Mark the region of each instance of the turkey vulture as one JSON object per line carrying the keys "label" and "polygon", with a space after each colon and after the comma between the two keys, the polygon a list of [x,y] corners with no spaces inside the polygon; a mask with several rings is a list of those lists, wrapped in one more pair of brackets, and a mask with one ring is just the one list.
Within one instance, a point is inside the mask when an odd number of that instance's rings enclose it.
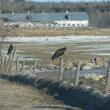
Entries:
{"label": "turkey vulture", "polygon": [[61,48],[57,50],[56,51],[53,55],[51,59],[53,60],[57,58],[58,58],[63,55],[67,48],[65,47],[63,48]]}
{"label": "turkey vulture", "polygon": [[7,55],[8,55],[12,52],[13,48],[13,45],[11,43],[8,49]]}

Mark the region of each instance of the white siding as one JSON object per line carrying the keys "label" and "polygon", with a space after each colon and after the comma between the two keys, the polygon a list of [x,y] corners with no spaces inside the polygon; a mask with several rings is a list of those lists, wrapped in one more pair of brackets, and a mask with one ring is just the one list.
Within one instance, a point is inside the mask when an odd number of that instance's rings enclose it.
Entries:
{"label": "white siding", "polygon": [[72,21],[68,20],[70,21],[55,21],[56,25],[56,27],[71,27],[69,28],[76,27],[88,27],[88,20],[78,21]]}

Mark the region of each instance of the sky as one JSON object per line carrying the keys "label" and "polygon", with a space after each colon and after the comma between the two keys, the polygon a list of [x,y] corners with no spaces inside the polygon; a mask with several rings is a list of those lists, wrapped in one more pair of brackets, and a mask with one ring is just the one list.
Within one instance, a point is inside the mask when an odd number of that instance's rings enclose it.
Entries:
{"label": "sky", "polygon": [[93,2],[94,1],[98,1],[96,2],[103,1],[109,1],[107,0],[32,0],[30,1],[43,2],[54,2],[52,1],[59,2],[63,1],[67,2],[66,1],[74,2],[83,1],[81,2],[88,1]]}

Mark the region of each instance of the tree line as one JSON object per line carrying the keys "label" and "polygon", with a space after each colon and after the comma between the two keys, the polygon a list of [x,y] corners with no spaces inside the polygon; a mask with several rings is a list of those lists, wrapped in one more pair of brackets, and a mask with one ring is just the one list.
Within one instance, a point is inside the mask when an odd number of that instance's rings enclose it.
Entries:
{"label": "tree line", "polygon": [[28,11],[33,12],[65,12],[67,10],[71,12],[78,11],[82,12],[83,11],[88,11],[90,9],[96,10],[100,10],[102,12],[107,11],[109,6],[110,6],[110,4],[107,2],[87,2],[89,3],[83,2],[58,2],[59,3],[55,2],[42,2],[44,3],[38,2],[34,2],[27,0],[29,1],[25,0],[0,0],[0,5],[1,5],[0,7],[1,13],[11,13],[13,11],[17,13],[26,12]]}

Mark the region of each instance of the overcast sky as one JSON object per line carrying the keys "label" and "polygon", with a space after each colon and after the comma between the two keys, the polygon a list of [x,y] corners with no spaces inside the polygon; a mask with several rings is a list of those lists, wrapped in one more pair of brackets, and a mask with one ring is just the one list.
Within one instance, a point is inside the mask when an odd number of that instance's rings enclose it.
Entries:
{"label": "overcast sky", "polygon": [[31,1],[42,2],[51,2],[56,1],[54,2],[66,1],[76,2],[77,1],[83,1],[81,2],[86,1],[91,1],[91,2],[95,1],[99,2],[100,1],[109,1],[107,0],[33,0]]}

